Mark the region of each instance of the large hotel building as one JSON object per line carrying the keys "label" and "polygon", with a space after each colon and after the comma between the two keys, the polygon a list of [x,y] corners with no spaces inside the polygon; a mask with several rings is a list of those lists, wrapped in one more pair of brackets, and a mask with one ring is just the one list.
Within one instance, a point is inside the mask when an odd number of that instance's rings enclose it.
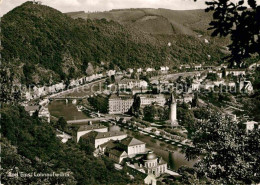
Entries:
{"label": "large hotel building", "polygon": [[131,107],[133,104],[134,100],[132,96],[130,95],[122,95],[118,96],[114,94],[109,98],[109,114],[119,114],[128,112],[128,111]]}

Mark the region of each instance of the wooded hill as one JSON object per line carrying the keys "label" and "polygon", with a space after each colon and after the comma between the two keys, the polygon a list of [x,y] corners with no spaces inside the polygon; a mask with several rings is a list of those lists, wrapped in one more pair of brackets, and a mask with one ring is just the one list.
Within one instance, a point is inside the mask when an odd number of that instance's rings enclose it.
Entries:
{"label": "wooded hill", "polygon": [[[1,51],[4,65],[10,69],[9,74],[13,74],[14,81],[21,82],[25,84],[36,84],[53,83],[57,81],[69,79],[79,76],[85,75],[89,62],[93,65],[96,72],[106,69],[120,67],[121,69],[150,66],[157,67],[164,65],[173,66],[180,63],[204,63],[211,64],[219,60],[224,55],[221,51],[221,47],[216,40],[210,40],[210,43],[205,43],[205,38],[197,36],[206,32],[206,25],[197,27],[195,22],[192,28],[184,29],[181,23],[173,23],[170,18],[164,15],[158,15],[154,16],[152,11],[147,15],[135,21],[131,20],[127,22],[123,22],[100,16],[101,19],[81,17],[77,19],[77,13],[68,14],[64,14],[50,7],[42,5],[35,5],[30,2],[26,2],[3,16],[2,21],[2,42],[3,50]],[[193,21],[194,16],[186,16],[186,19]],[[182,17],[176,14],[176,20]],[[121,11],[114,11],[111,13],[116,14]],[[124,14],[118,16],[123,19]],[[128,22],[134,22],[133,26]],[[199,30],[193,30],[196,26]],[[164,26],[156,23],[161,22]],[[130,17],[127,13],[125,17]],[[69,15],[74,15],[72,19]],[[169,41],[172,45],[168,46]],[[198,10],[201,14],[202,10]],[[161,30],[165,28],[169,30]]]}

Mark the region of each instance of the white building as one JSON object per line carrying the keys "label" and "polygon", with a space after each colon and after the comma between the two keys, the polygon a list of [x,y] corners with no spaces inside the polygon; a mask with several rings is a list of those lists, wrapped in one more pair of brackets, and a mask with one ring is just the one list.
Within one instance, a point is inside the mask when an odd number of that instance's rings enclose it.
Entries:
{"label": "white building", "polygon": [[110,70],[106,72],[107,74],[107,76],[111,76],[116,74],[116,70]]}
{"label": "white building", "polygon": [[138,68],[137,71],[137,73],[140,73],[144,70],[142,68]]}
{"label": "white building", "polygon": [[169,71],[169,67],[167,66],[161,66],[160,69],[161,72],[168,72]]}
{"label": "white building", "polygon": [[135,173],[135,171],[138,172],[144,173],[148,175],[152,175],[156,177],[158,177],[162,174],[166,173],[167,169],[167,164],[161,157],[157,157],[153,152],[149,152],[149,153],[140,158],[137,163],[133,164],[132,164],[129,162],[126,163],[128,168],[129,168],[130,172],[131,174],[131,172]]}
{"label": "white building", "polygon": [[148,83],[147,82],[143,80],[131,79],[125,79],[127,78],[124,79],[119,82],[118,83],[119,89],[131,89],[135,87],[142,88],[146,88],[148,87]]}
{"label": "white building", "polygon": [[200,64],[198,65],[194,65],[194,69],[197,70],[201,70],[202,69],[202,65]]}
{"label": "white building", "polygon": [[97,148],[101,145],[111,140],[118,141],[116,140],[121,140],[127,137],[127,134],[123,132],[114,131],[106,132],[101,132],[91,131],[91,132],[86,134],[82,136],[81,135],[81,139],[85,139],[91,143],[94,144],[95,148]]}
{"label": "white building", "polygon": [[152,72],[156,70],[153,68],[146,68],[146,72]]}
{"label": "white building", "polygon": [[146,144],[143,142],[132,137],[128,137],[120,141],[120,144],[122,147],[126,152],[128,156],[128,157],[135,156],[137,154],[142,154],[146,152]]}
{"label": "white building", "polygon": [[145,106],[150,105],[154,103],[160,106],[164,106],[166,102],[166,100],[164,96],[165,95],[160,94],[156,95],[150,94],[141,94],[137,96],[140,97],[140,101],[141,101],[140,105],[143,106]]}
{"label": "white building", "polygon": [[225,75],[228,76],[228,75],[237,76],[245,76],[246,73],[245,70],[239,69],[226,69]]}
{"label": "white building", "polygon": [[50,113],[47,107],[41,107],[39,111],[38,116],[39,118],[43,118],[47,120],[46,121],[50,123]]}
{"label": "white building", "polygon": [[114,94],[115,95],[111,95],[111,97],[109,99],[109,114],[120,114],[128,112],[131,107],[133,104],[134,100],[132,96],[126,95],[122,95],[118,96]]}
{"label": "white building", "polygon": [[79,141],[80,137],[92,131],[100,132],[105,133],[103,132],[108,132],[108,128],[101,124],[94,124],[92,125],[86,125],[80,126],[80,127],[77,132],[77,142]]}
{"label": "white building", "polygon": [[258,123],[254,121],[248,121],[244,123],[243,123],[246,127],[246,131],[249,132],[247,131],[252,131],[254,129],[255,125],[259,124]]}
{"label": "white building", "polygon": [[128,70],[127,68],[127,72],[131,73],[130,74],[134,72],[134,69],[129,68]]}
{"label": "white building", "polygon": [[200,89],[200,85],[201,85],[199,81],[194,81],[192,84],[192,90],[194,91],[198,91]]}
{"label": "white building", "polygon": [[39,106],[38,105],[36,106],[27,106],[23,107],[26,109],[24,110],[28,112],[30,116],[34,115],[32,114],[39,110]]}
{"label": "white building", "polygon": [[68,140],[72,138],[73,137],[68,134],[57,129],[56,132],[56,136],[61,139],[62,144],[63,143],[66,143]]}
{"label": "white building", "polygon": [[190,69],[192,67],[189,65],[181,65],[180,64],[179,69]]}

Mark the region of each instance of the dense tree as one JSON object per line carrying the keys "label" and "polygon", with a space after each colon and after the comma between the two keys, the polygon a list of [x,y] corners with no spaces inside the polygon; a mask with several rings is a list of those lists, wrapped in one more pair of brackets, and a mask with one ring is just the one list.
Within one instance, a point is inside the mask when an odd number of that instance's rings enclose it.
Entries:
{"label": "dense tree", "polygon": [[[235,3],[230,0],[216,0],[212,1],[205,1],[208,6],[206,12],[213,11],[213,21],[211,21],[209,30],[213,30],[212,36],[216,36],[218,35],[226,37],[229,36],[231,37],[231,43],[228,47],[232,54],[228,58],[232,65],[238,64],[236,65],[242,66],[243,60],[250,57],[254,54],[260,54],[260,6],[258,5],[256,0],[241,0],[237,3]],[[249,7],[245,6],[246,2],[248,3]]]}
{"label": "dense tree", "polygon": [[211,112],[208,120],[203,121],[196,123],[196,131],[192,136],[194,147],[186,149],[186,154],[189,159],[195,158],[199,156],[203,156],[196,166],[197,172],[216,183],[233,184],[242,183],[246,184],[259,183],[260,179],[259,175],[260,169],[260,132],[257,130],[249,131],[248,133],[240,127],[240,125],[221,115],[215,112]]}
{"label": "dense tree", "polygon": [[97,96],[88,98],[89,103],[93,106],[95,110],[100,112],[101,113],[107,113],[108,111],[108,98],[101,95],[99,95]]}
{"label": "dense tree", "polygon": [[169,157],[168,155],[169,159],[168,163],[170,168],[173,169],[174,169],[174,165],[175,167],[174,162],[173,156],[171,152],[169,152]]}
{"label": "dense tree", "polygon": [[63,118],[65,117],[60,117],[57,122],[56,124],[57,128],[62,130],[63,131],[66,129],[67,125],[67,123],[65,119]]}
{"label": "dense tree", "polygon": [[[132,183],[129,177],[122,171],[118,171],[112,167],[110,160],[105,158],[104,160],[97,158],[89,154],[91,150],[88,147],[87,150],[80,150],[80,146],[72,140],[64,144],[56,137],[54,128],[48,122],[43,122],[39,119],[32,117],[25,111],[23,107],[17,106],[12,106],[4,104],[0,111],[2,117],[1,120],[1,133],[2,137],[1,142],[1,146],[3,146],[1,154],[2,164],[1,175],[2,183],[7,184],[83,184],[123,184]],[[19,171],[28,173],[33,172],[49,173],[70,172],[70,176],[67,178],[11,178],[7,176],[10,171],[15,172]],[[5,144],[2,145],[2,140]]]}

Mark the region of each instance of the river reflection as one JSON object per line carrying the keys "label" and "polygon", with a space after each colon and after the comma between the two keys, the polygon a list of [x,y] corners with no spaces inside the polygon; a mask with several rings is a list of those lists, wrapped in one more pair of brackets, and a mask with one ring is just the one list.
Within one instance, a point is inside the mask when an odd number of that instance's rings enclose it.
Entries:
{"label": "river reflection", "polygon": [[[161,141],[156,140],[156,144],[155,142],[150,139],[152,139],[151,137],[146,135],[141,135],[143,136],[136,138],[146,143],[146,147],[154,151],[155,154],[162,157],[168,164],[169,160],[169,152],[165,150],[167,149],[167,145],[171,145],[169,144],[168,144],[165,146],[164,147],[160,146]],[[185,157],[185,154],[181,152],[181,150],[182,149],[178,148],[171,154],[173,155],[174,163],[174,170],[176,170],[176,171],[182,166],[184,166],[193,167],[197,160],[192,160],[188,161]],[[134,132],[123,128],[124,132],[126,132],[130,135],[134,136],[135,135]],[[121,128],[118,126],[112,126],[113,128],[113,130],[118,130],[118,132]]]}

